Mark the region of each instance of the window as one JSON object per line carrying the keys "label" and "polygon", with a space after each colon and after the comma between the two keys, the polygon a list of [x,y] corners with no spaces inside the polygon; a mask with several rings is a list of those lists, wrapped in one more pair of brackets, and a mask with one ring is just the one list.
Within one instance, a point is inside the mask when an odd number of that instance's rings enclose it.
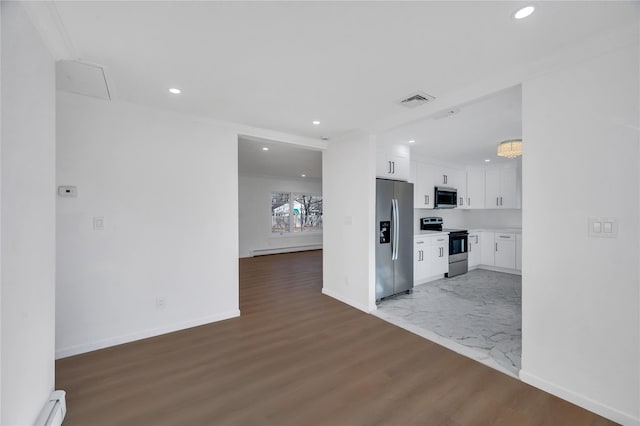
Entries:
{"label": "window", "polygon": [[300,233],[314,231],[318,232],[322,230],[322,196],[310,194],[285,193],[281,192],[273,192],[271,195],[271,221],[272,233]]}

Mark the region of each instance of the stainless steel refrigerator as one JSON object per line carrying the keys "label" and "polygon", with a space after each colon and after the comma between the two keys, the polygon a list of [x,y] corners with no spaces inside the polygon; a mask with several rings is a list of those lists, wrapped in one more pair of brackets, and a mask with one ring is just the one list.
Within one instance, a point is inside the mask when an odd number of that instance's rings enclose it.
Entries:
{"label": "stainless steel refrigerator", "polygon": [[411,293],[413,286],[413,184],[405,182],[382,179],[377,179],[376,186],[376,278],[376,300],[403,292]]}

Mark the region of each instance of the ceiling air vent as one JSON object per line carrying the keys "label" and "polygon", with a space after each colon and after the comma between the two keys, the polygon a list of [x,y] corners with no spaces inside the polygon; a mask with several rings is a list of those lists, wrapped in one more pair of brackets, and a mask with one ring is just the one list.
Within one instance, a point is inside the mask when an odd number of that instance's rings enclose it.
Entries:
{"label": "ceiling air vent", "polygon": [[103,67],[100,66],[73,60],[63,60],[56,63],[56,71],[57,89],[87,96],[99,98],[105,100],[111,100],[111,96]]}
{"label": "ceiling air vent", "polygon": [[414,108],[434,100],[436,98],[423,92],[417,92],[410,95],[400,101],[399,104],[409,108]]}

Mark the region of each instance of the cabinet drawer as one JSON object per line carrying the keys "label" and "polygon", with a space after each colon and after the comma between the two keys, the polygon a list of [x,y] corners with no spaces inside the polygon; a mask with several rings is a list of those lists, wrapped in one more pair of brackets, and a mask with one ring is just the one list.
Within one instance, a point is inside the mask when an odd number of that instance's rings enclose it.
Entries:
{"label": "cabinet drawer", "polygon": [[433,246],[434,245],[438,245],[446,243],[448,240],[448,236],[439,236],[437,237],[433,237],[431,238]]}
{"label": "cabinet drawer", "polygon": [[495,233],[495,240],[498,241],[515,241],[515,234],[507,233]]}

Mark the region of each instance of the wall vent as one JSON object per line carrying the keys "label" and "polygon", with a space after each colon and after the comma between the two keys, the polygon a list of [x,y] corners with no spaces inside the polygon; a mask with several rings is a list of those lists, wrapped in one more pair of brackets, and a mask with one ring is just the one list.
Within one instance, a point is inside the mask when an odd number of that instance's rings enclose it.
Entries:
{"label": "wall vent", "polygon": [[399,102],[401,106],[402,105],[409,108],[414,108],[432,101],[436,98],[423,92],[416,92],[406,97]]}

